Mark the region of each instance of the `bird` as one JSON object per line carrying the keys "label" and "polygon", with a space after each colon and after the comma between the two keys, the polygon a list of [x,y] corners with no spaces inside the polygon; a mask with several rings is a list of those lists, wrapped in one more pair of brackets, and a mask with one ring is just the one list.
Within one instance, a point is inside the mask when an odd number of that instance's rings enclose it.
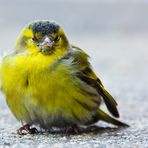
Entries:
{"label": "bird", "polygon": [[[0,66],[0,73],[1,89],[6,99],[8,106],[15,117],[23,125],[16,132],[21,135],[28,134],[33,134],[37,132],[37,129],[32,127],[34,125],[38,126],[44,129],[50,129],[54,127],[62,129],[67,133],[70,132],[70,129],[77,133],[80,126],[89,126],[96,123],[100,120],[117,126],[129,126],[115,118],[119,118],[119,113],[117,107],[117,102],[105,88],[101,81],[94,72],[89,60],[89,55],[80,48],[70,43],[62,27],[54,21],[42,20],[40,21],[34,21],[30,23],[23,29],[18,38],[14,49],[12,52],[3,57]],[[104,103],[109,111],[110,115],[101,109],[102,102]]]}

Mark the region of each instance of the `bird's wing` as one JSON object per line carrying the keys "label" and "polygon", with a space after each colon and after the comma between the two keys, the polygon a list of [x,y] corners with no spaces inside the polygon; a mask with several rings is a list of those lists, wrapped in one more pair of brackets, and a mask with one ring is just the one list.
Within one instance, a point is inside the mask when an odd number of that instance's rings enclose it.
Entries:
{"label": "bird's wing", "polygon": [[96,89],[97,91],[102,97],[108,109],[114,117],[119,117],[119,114],[116,105],[117,107],[117,104],[113,97],[107,91],[104,87],[101,81],[96,75],[93,71],[90,64],[88,60],[88,56],[84,51],[79,48],[75,46],[72,46],[72,51],[71,55],[73,58],[73,64],[74,62],[77,66],[76,69],[77,67],[76,75],[77,77],[88,85]]}

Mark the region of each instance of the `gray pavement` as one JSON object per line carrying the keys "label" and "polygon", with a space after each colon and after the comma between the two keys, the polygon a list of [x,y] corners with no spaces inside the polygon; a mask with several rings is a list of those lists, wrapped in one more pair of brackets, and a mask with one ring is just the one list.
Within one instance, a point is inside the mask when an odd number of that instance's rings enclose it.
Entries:
{"label": "gray pavement", "polygon": [[4,96],[0,93],[0,147],[14,147],[18,148],[23,147],[37,147],[41,148],[46,147],[81,147],[120,148],[130,147],[133,148],[147,148],[148,146],[148,98],[148,70],[147,66],[148,62],[148,30],[147,25],[148,11],[147,7],[148,3],[146,0],[125,1],[109,0],[104,1],[100,0],[85,1],[81,0],[80,1],[56,0],[54,2],[43,0],[44,1],[34,0],[24,0],[26,1],[14,0],[11,2],[7,0],[1,0],[0,3],[0,51],[1,55],[6,54],[12,50],[17,37],[21,29],[30,21],[38,19],[49,19],[58,21],[64,28],[70,41],[83,49],[89,54],[91,58],[90,60],[94,69],[110,93],[116,98],[121,116],[121,120],[129,124],[131,126],[125,129],[117,128],[99,121],[96,127],[87,128],[78,135],[64,135],[60,133],[41,133],[37,135],[27,135],[22,137],[16,134],[16,129],[20,127],[20,123],[15,119],[6,104]]}
{"label": "gray pavement", "polygon": [[20,127],[20,125],[14,118],[5,104],[4,97],[0,97],[0,118],[1,116],[0,124],[0,146],[3,147],[48,147],[77,147],[102,147],[100,148],[121,147],[148,147],[148,114],[147,110],[148,106],[147,100],[148,96],[147,91],[147,87],[148,77],[147,79],[148,72],[146,66],[147,60],[147,49],[148,45],[146,37],[124,36],[106,36],[100,37],[94,36],[93,41],[88,37],[82,37],[80,42],[80,36],[72,37],[73,41],[85,49],[89,53],[91,57],[91,61],[93,65],[95,70],[100,77],[104,83],[106,87],[116,99],[119,105],[119,109],[121,114],[121,120],[129,124],[131,126],[126,129],[115,128],[112,126],[99,122],[97,124],[98,127],[94,127],[84,130],[78,135],[73,135],[67,136],[60,133],[44,133],[32,136],[33,135],[29,135],[21,137],[16,134],[16,129]]}

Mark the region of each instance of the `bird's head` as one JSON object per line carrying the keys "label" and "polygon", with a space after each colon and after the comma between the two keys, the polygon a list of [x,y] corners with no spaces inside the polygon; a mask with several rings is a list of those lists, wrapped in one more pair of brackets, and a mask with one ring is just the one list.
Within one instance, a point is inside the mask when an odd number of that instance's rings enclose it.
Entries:
{"label": "bird's head", "polygon": [[54,22],[46,21],[37,21],[30,24],[23,30],[18,39],[16,45],[16,51],[28,50],[31,52],[40,52],[45,55],[48,55],[56,51],[57,50],[68,50],[70,47],[70,45],[67,39],[63,30],[59,25]]}

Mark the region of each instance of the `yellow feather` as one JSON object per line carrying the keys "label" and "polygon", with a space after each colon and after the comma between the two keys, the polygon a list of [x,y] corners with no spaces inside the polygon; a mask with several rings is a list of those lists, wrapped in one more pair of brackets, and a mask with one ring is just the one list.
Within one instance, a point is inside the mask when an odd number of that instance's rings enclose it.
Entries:
{"label": "yellow feather", "polygon": [[[13,56],[11,55],[5,58],[2,69],[3,76],[2,77],[3,91],[5,92],[7,101],[10,108],[14,114],[19,120],[26,121],[33,120],[34,117],[29,116],[31,115],[34,116],[32,111],[36,110],[37,114],[42,118],[48,120],[49,115],[51,114],[55,117],[62,113],[67,119],[71,119],[73,117],[73,113],[81,121],[87,120],[92,117],[88,110],[87,110],[77,103],[74,98],[79,99],[79,101],[86,104],[92,108],[97,107],[92,101],[94,98],[88,97],[84,94],[80,92],[79,88],[76,84],[77,82],[73,83],[71,78],[69,72],[65,66],[61,64],[57,67],[55,72],[50,69],[57,58],[65,53],[61,49],[54,54],[51,55],[50,58],[47,56],[45,56],[39,52],[31,54],[25,55]],[[95,98],[95,101],[97,102],[99,98]]]}

